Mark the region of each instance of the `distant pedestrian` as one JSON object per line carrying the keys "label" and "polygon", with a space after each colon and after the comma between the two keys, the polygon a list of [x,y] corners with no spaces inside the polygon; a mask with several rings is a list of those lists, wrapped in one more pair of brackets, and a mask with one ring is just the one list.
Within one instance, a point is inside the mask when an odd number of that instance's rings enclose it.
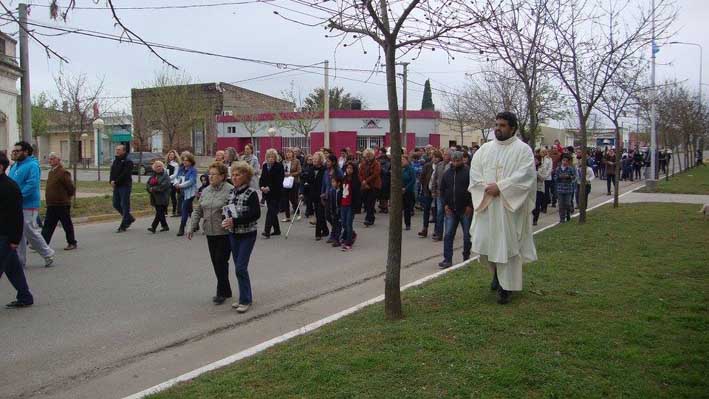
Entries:
{"label": "distant pedestrian", "polygon": [[329,154],[326,159],[326,173],[323,178],[321,194],[321,197],[324,202],[325,208],[325,217],[330,226],[330,234],[327,243],[339,242],[339,237],[336,237],[337,232],[334,230],[339,223],[339,212],[333,213],[332,208],[328,206],[328,195],[332,186],[332,182],[334,178],[338,177],[341,179],[343,176],[342,172],[338,165],[336,156],[333,154]]}
{"label": "distant pedestrian", "polygon": [[313,156],[313,165],[312,174],[308,176],[307,184],[308,188],[306,200],[310,201],[313,205],[315,216],[315,237],[316,241],[320,241],[322,237],[330,235],[325,216],[325,204],[321,197],[321,189],[326,173],[324,162],[324,156],[322,152],[316,152]]}
{"label": "distant pedestrian", "polygon": [[75,187],[72,180],[70,172],[64,169],[59,155],[50,152],[48,159],[51,169],[48,174],[45,190],[45,197],[46,211],[44,224],[42,230],[42,234],[48,246],[58,223],[60,221],[65,233],[67,245],[63,250],[73,250],[77,248],[77,242],[75,238],[75,233],[71,216],[71,200],[75,193]]}
{"label": "distant pedestrian", "polygon": [[[616,156],[614,150],[609,150],[605,157],[604,164],[605,162],[605,170],[607,185],[607,195],[611,195],[611,186],[613,186],[615,191],[616,177]],[[632,172],[630,176],[631,181],[633,181]]]}
{"label": "distant pedestrian", "polygon": [[40,205],[40,179],[41,173],[39,163],[33,155],[33,148],[29,143],[22,141],[15,144],[12,155],[15,162],[9,170],[8,175],[20,188],[22,195],[23,217],[24,222],[23,237],[16,252],[22,267],[26,267],[26,251],[28,242],[44,259],[46,267],[51,267],[54,262],[55,251],[48,246],[37,223]]}
{"label": "distant pedestrian", "polygon": [[171,150],[167,153],[166,160],[167,160],[166,167],[168,174],[170,178],[171,185],[170,190],[170,200],[172,211],[170,216],[174,217],[180,216],[179,212],[180,212],[178,204],[177,195],[177,189],[173,186],[179,167],[179,156],[176,150]]}
{"label": "distant pedestrian", "polygon": [[34,300],[27,283],[22,266],[19,260],[17,251],[23,238],[24,219],[23,200],[20,189],[16,183],[5,174],[9,166],[9,161],[6,155],[0,151],[0,219],[3,223],[0,223],[0,277],[5,273],[13,288],[17,291],[16,300],[7,304],[6,308],[19,308],[31,306]]}
{"label": "distant pedestrian", "polygon": [[543,159],[540,151],[540,155],[535,155],[535,168],[537,173],[536,188],[536,196],[535,207],[532,212],[533,216],[533,226],[537,226],[539,217],[543,207],[545,200],[544,184],[546,176],[544,170],[542,170],[543,166]]}
{"label": "distant pedestrian", "polygon": [[[285,203],[285,218],[281,221],[286,223],[291,221],[291,208],[293,213],[293,218],[300,221],[303,210],[302,208],[296,216],[295,212],[298,205],[298,196],[300,189],[300,176],[303,170],[300,162],[292,149],[287,149],[285,153],[285,158],[283,162],[284,172],[284,181],[283,200]],[[286,182],[290,180],[288,184]],[[291,187],[286,187],[288,185]]]}
{"label": "distant pedestrian", "polygon": [[253,170],[253,175],[252,179],[250,183],[251,187],[258,190],[259,186],[260,171],[258,158],[256,154],[254,154],[253,144],[249,143],[245,145],[243,154],[240,158],[240,160],[245,162],[251,166]]}
{"label": "distant pedestrian", "polygon": [[165,169],[165,165],[160,161],[155,161],[152,166],[153,173],[146,183],[146,188],[150,196],[150,202],[155,210],[155,215],[152,224],[147,230],[155,235],[158,224],[161,225],[161,232],[169,231],[169,227],[166,220],[167,208],[169,204],[169,199],[170,191],[172,187],[168,173]]}
{"label": "distant pedestrian", "polygon": [[430,223],[431,209],[433,199],[431,190],[432,184],[432,178],[435,164],[440,158],[440,152],[438,158],[436,158],[436,154],[432,154],[432,157],[425,162],[422,168],[422,171],[419,179],[421,190],[420,202],[422,206],[423,214],[423,228],[418,234],[419,237],[424,238],[428,237],[428,228]]}
{"label": "distant pedestrian", "polygon": [[132,180],[133,162],[127,158],[127,153],[124,145],[118,145],[115,150],[116,156],[112,164],[110,172],[110,183],[113,188],[113,206],[119,213],[123,217],[116,233],[125,232],[136,219],[130,213],[130,200],[132,188]]}
{"label": "distant pedestrian", "polygon": [[345,174],[342,185],[342,194],[340,200],[340,207],[341,223],[343,231],[342,238],[343,251],[348,251],[352,249],[355,235],[353,227],[354,213],[353,204],[357,188],[355,181],[359,178],[355,172],[355,167],[352,162],[348,162],[345,166]]}
{"label": "distant pedestrian", "polygon": [[210,165],[208,174],[210,181],[209,186],[204,189],[199,201],[192,212],[191,227],[188,231],[187,238],[191,240],[195,232],[199,229],[200,221],[203,220],[203,228],[206,235],[210,257],[217,280],[217,286],[216,293],[212,300],[217,305],[221,304],[228,298],[232,298],[232,292],[229,280],[229,259],[231,252],[231,246],[229,240],[229,231],[222,227],[222,222],[225,218],[224,208],[234,187],[227,182],[227,166],[219,162],[215,162]]}
{"label": "distant pedestrian", "polygon": [[177,190],[182,199],[181,210],[181,218],[180,225],[177,236],[184,236],[185,227],[193,209],[193,202],[198,189],[196,163],[194,156],[189,151],[184,151],[181,155],[181,159],[182,163],[178,169],[178,173],[175,181],[173,185]]}
{"label": "distant pedestrian", "polygon": [[365,149],[363,153],[364,160],[360,163],[359,172],[359,179],[361,183],[362,199],[365,212],[365,216],[364,225],[367,227],[374,224],[375,220],[375,209],[377,197],[382,184],[381,177],[381,169],[379,161],[375,159],[375,155],[373,149]]}
{"label": "distant pedestrian", "polygon": [[228,215],[222,223],[222,227],[230,231],[229,237],[232,256],[234,261],[239,289],[239,300],[231,305],[240,313],[244,313],[249,310],[253,301],[248,267],[251,254],[255,245],[257,234],[257,224],[260,217],[260,204],[256,190],[249,186],[254,172],[250,165],[243,162],[237,162],[232,165],[232,179],[235,187],[229,196],[228,203]]}
{"label": "distant pedestrian", "polygon": [[402,155],[402,199],[404,227],[407,232],[411,229],[411,218],[414,210],[415,202],[415,188],[416,178],[414,169],[409,160],[408,155]]}
{"label": "distant pedestrian", "polygon": [[332,247],[340,247],[341,245],[342,228],[341,217],[341,201],[343,194],[342,188],[343,178],[338,175],[334,175],[331,179],[331,183],[327,193],[327,212],[331,219],[331,243]]}
{"label": "distant pedestrian", "polygon": [[281,195],[283,188],[284,172],[283,165],[278,160],[278,155],[276,149],[268,149],[266,152],[266,162],[263,163],[261,176],[259,180],[259,186],[267,205],[267,213],[264,228],[262,236],[267,239],[272,235],[277,236],[281,234],[278,217]]}

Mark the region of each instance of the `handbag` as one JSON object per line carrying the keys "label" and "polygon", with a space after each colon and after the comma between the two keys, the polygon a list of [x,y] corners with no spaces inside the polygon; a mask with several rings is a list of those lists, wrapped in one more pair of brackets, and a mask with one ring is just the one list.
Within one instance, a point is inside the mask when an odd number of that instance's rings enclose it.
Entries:
{"label": "handbag", "polygon": [[294,181],[294,177],[292,176],[288,176],[284,178],[283,183],[283,188],[288,189],[292,189],[293,187]]}

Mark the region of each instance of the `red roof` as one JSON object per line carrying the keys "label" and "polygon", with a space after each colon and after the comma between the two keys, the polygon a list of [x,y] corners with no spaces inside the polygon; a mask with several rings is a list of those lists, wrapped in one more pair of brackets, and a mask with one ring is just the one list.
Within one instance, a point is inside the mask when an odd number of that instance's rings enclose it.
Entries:
{"label": "red roof", "polygon": [[[385,119],[389,117],[389,110],[334,110],[330,112],[330,118],[353,119]],[[253,118],[259,121],[268,121],[274,119],[274,113],[263,113],[246,116],[232,116],[224,115],[217,116],[217,122],[222,123],[238,122],[246,118],[250,119]],[[436,111],[407,110],[407,118],[412,119],[436,119],[440,118],[440,113]],[[279,114],[281,119],[298,119],[301,113],[295,112],[285,112]],[[323,118],[323,112],[318,113],[319,118]],[[400,117],[402,113],[400,110]]]}

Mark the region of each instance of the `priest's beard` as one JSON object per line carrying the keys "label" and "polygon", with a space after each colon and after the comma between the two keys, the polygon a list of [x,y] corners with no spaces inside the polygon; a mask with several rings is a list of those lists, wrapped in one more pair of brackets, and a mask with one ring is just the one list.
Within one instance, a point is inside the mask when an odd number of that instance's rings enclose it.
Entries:
{"label": "priest's beard", "polygon": [[514,131],[507,133],[503,133],[503,132],[499,130],[495,130],[494,132],[495,136],[498,141],[504,141],[510,139],[515,133]]}

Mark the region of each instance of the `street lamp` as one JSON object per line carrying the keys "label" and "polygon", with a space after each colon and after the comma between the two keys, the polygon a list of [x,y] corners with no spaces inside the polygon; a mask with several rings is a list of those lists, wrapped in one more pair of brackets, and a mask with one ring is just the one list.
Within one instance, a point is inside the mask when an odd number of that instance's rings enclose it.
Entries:
{"label": "street lamp", "polygon": [[273,148],[273,139],[275,136],[277,132],[277,129],[273,127],[270,127],[267,132],[270,137],[270,147]]}
{"label": "street lamp", "polygon": [[95,164],[97,167],[97,180],[100,181],[101,177],[100,173],[101,169],[102,154],[101,147],[102,135],[101,131],[104,127],[104,121],[100,118],[98,118],[93,121],[93,125],[95,132],[94,131],[95,136],[96,150]]}

